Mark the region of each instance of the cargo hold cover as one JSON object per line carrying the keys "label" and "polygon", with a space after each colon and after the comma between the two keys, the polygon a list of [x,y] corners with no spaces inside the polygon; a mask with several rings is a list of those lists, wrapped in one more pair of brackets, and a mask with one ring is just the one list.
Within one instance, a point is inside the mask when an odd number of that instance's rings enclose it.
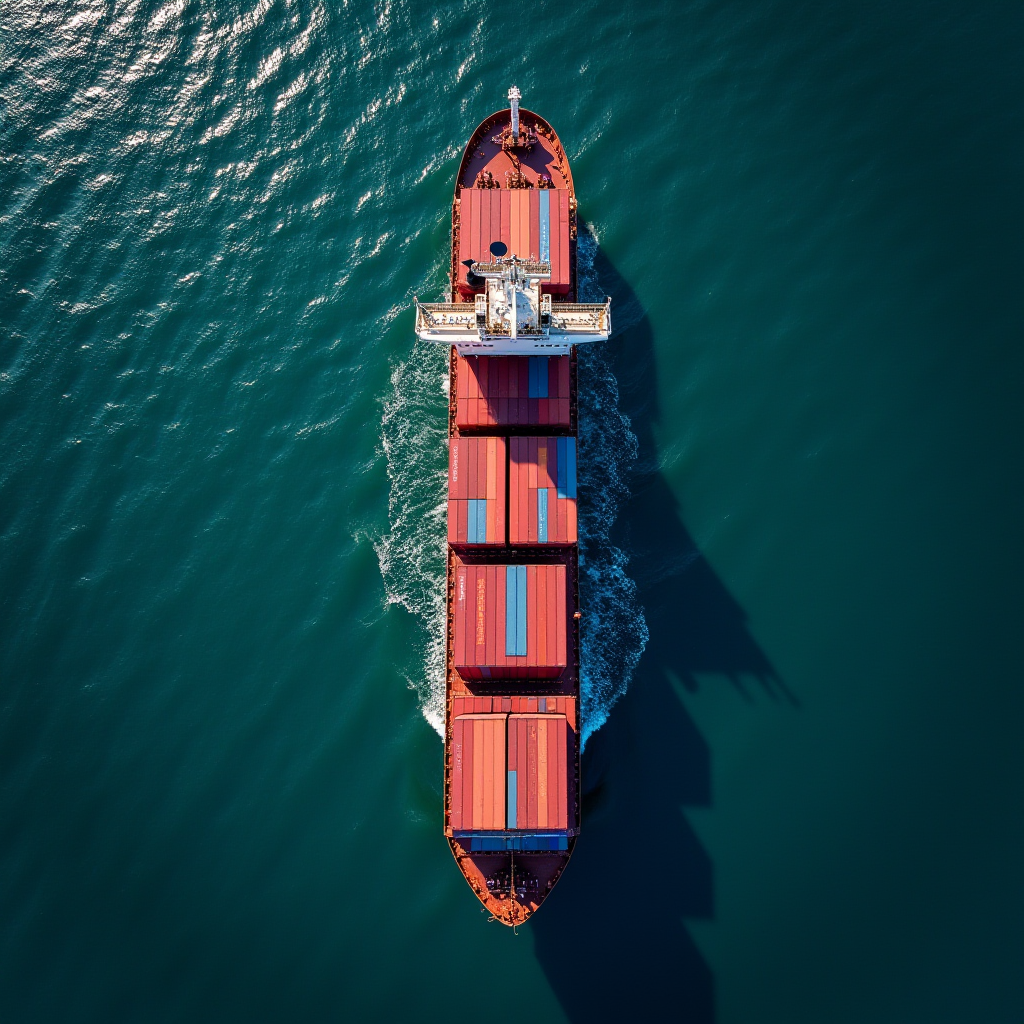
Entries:
{"label": "cargo hold cover", "polygon": [[565,565],[467,565],[455,559],[454,628],[454,665],[463,677],[469,679],[514,678],[557,678],[567,666],[566,649],[568,615]]}
{"label": "cargo hold cover", "polygon": [[570,427],[570,356],[465,356],[457,355],[456,421],[459,428],[528,425]]}
{"label": "cargo hold cover", "polygon": [[564,189],[491,189],[462,188],[459,202],[459,218],[458,290],[468,297],[475,290],[468,285],[466,259],[487,263],[490,259],[489,247],[492,242],[501,241],[507,246],[510,255],[547,262],[551,267],[551,279],[542,283],[542,290],[561,297],[570,290],[570,215],[569,192]]}
{"label": "cargo hold cover", "polygon": [[575,702],[569,699],[567,710],[573,710],[572,722],[562,713],[458,714],[452,724],[452,772],[449,796],[449,828],[454,832],[491,832],[504,830],[526,832],[557,832],[576,829],[575,805],[570,806],[570,784],[574,777],[575,749]]}

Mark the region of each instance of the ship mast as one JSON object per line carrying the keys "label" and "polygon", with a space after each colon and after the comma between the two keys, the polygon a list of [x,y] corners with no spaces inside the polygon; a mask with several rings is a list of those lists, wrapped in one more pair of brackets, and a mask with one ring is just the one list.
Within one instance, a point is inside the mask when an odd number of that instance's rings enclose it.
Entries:
{"label": "ship mast", "polygon": [[518,138],[519,134],[519,101],[521,98],[521,91],[514,85],[509,89],[508,96],[511,108],[511,134],[514,138]]}

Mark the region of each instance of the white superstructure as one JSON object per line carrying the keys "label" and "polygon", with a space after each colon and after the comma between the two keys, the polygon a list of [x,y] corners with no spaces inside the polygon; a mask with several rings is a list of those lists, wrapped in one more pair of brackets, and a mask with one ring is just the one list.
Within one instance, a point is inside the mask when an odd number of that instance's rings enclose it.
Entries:
{"label": "white superstructure", "polygon": [[541,294],[541,282],[550,277],[550,264],[523,260],[514,255],[505,258],[495,258],[489,263],[473,263],[469,271],[483,282],[483,293],[476,295],[474,303],[422,303],[416,300],[416,333],[421,340],[456,346],[460,354],[521,355],[531,354],[564,355],[575,344],[607,340],[611,332],[610,299],[603,304],[553,302],[550,294]]}

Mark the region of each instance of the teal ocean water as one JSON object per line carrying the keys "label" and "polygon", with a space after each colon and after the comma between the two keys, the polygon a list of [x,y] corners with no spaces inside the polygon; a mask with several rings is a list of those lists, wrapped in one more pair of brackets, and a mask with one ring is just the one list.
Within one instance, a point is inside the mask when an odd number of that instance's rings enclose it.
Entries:
{"label": "teal ocean water", "polygon": [[[1024,1019],[1024,585],[1024,200],[1024,12],[1016,3],[475,3],[138,0],[11,0],[0,8],[0,1013],[2,1021],[669,1020],[751,1024],[1007,1024]],[[487,921],[453,865],[441,835],[441,743],[437,735],[445,360],[413,344],[410,299],[444,292],[452,184],[463,142],[512,85],[562,133],[579,191],[586,289],[613,295],[617,335],[584,364],[586,788],[584,833],[568,872],[535,920],[515,934]]]}

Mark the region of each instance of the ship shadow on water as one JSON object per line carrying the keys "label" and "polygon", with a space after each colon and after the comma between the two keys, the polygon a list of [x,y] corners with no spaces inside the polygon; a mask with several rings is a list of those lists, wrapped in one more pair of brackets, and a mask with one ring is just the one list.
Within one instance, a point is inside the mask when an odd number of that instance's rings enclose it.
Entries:
{"label": "ship shadow on water", "polygon": [[714,975],[686,927],[686,921],[714,918],[714,867],[683,810],[711,808],[710,749],[680,699],[681,690],[696,691],[704,674],[724,676],[743,693],[752,684],[789,703],[793,700],[747,628],[746,615],[700,552],[685,526],[676,499],[657,467],[654,427],[659,417],[652,327],[628,284],[598,249],[593,263],[601,287],[628,325],[610,341],[608,355],[620,386],[620,409],[630,416],[639,446],[638,469],[631,475],[630,497],[621,509],[614,538],[627,552],[649,628],[649,640],[627,692],[613,708],[605,725],[589,739],[583,758],[583,830],[567,871],[533,923],[537,956],[570,1021],[660,1019],[700,1022],[715,1020]]}

